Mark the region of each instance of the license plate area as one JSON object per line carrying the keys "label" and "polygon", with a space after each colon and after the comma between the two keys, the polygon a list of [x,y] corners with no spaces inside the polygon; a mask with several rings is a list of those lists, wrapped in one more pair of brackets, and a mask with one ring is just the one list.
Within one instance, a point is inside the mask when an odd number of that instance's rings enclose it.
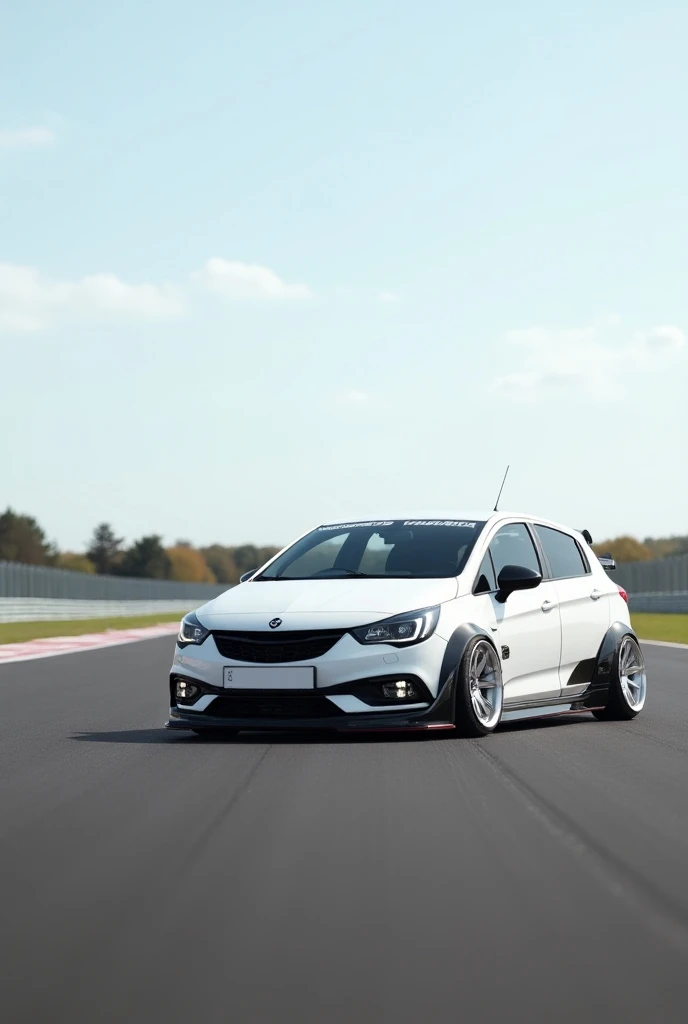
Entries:
{"label": "license plate area", "polygon": [[224,666],[223,673],[223,685],[226,689],[249,690],[315,690],[315,668],[311,666],[267,666]]}

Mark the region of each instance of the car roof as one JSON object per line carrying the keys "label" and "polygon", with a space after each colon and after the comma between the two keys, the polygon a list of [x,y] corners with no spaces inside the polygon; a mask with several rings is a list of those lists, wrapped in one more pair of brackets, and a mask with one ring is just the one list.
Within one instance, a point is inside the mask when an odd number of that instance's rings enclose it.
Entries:
{"label": "car roof", "polygon": [[379,523],[393,521],[405,521],[414,520],[443,522],[448,521],[474,522],[487,523],[493,521],[509,520],[534,521],[573,533],[580,534],[579,530],[551,520],[545,516],[509,511],[450,509],[423,509],[419,510],[396,510],[391,514],[367,516],[355,516],[324,520],[322,524],[330,526],[353,523]]}

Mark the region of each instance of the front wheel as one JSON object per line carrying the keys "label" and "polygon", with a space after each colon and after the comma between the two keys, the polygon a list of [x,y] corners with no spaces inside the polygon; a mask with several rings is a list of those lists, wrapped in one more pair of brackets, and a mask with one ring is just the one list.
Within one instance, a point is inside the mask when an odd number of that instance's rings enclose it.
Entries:
{"label": "front wheel", "polygon": [[495,729],[501,717],[503,702],[503,686],[501,664],[497,651],[487,639],[476,637],[468,645],[456,673],[455,696],[455,724],[458,736],[467,737],[478,737],[486,735]]}
{"label": "front wheel", "polygon": [[631,720],[642,710],[646,699],[647,679],[644,658],[639,644],[633,635],[627,634],[620,641],[614,660],[610,681],[608,701],[606,707],[593,712],[594,716],[601,720]]}

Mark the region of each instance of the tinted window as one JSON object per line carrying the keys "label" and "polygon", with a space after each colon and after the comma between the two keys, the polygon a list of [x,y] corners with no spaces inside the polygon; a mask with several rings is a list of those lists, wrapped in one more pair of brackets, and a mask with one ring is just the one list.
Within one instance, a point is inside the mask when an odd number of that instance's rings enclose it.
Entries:
{"label": "tinted window", "polygon": [[542,526],[536,526],[535,528],[550,565],[553,578],[565,578],[586,575],[588,570],[575,538],[554,529]]}
{"label": "tinted window", "polygon": [[474,589],[474,594],[489,593],[497,590],[496,579],[491,557],[488,550],[480,568]]}
{"label": "tinted window", "polygon": [[536,551],[528,530],[524,524],[511,524],[500,529],[491,542],[489,549],[492,556],[495,571],[497,578],[505,565],[514,565],[528,568],[540,573],[541,569]]}
{"label": "tinted window", "polygon": [[447,578],[460,575],[485,522],[421,520],[349,523],[341,526],[322,526],[295,543],[268,567],[256,580],[308,578],[340,578],[360,576],[422,578]]}
{"label": "tinted window", "polygon": [[384,573],[386,568],[388,558],[394,548],[393,538],[382,536],[378,533],[373,533],[369,538],[358,567],[358,570],[369,574],[377,574]]}
{"label": "tinted window", "polygon": [[327,571],[333,570],[336,562],[348,535],[344,533],[337,536],[320,536],[320,542],[311,547],[295,558],[286,566],[282,575],[286,578],[301,578]]}

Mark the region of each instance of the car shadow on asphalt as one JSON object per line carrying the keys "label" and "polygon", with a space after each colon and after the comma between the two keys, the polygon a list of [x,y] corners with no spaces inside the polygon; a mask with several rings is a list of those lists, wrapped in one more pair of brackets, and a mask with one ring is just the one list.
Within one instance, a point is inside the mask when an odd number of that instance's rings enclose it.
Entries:
{"label": "car shadow on asphalt", "polygon": [[323,730],[272,732],[244,731],[237,735],[220,736],[215,734],[204,736],[181,732],[170,732],[163,729],[144,729],[97,732],[85,732],[74,734],[69,738],[81,742],[125,744],[153,744],[216,746],[272,745],[357,743],[415,741],[426,741],[439,735],[430,732],[418,733],[392,733],[388,732],[345,734]]}
{"label": "car shadow on asphalt", "polygon": [[591,725],[601,725],[591,714],[581,713],[557,716],[519,720],[502,724],[497,728],[495,735],[505,734],[515,732],[530,732],[538,730],[579,726],[586,724]]}
{"label": "car shadow on asphalt", "polygon": [[[340,733],[333,731],[300,731],[270,732],[248,731],[224,737],[215,735],[201,736],[189,733],[150,728],[95,732],[82,732],[72,735],[71,739],[81,742],[123,744],[165,744],[211,746],[339,744],[363,743],[434,742],[460,739],[451,731],[395,732],[384,731],[367,733],[360,732]],[[499,726],[493,735],[495,739],[504,734],[536,731],[578,726],[585,724],[600,725],[592,716],[582,714],[557,717],[516,721]],[[465,743],[491,742],[493,737],[489,736],[476,740],[461,740]]]}

